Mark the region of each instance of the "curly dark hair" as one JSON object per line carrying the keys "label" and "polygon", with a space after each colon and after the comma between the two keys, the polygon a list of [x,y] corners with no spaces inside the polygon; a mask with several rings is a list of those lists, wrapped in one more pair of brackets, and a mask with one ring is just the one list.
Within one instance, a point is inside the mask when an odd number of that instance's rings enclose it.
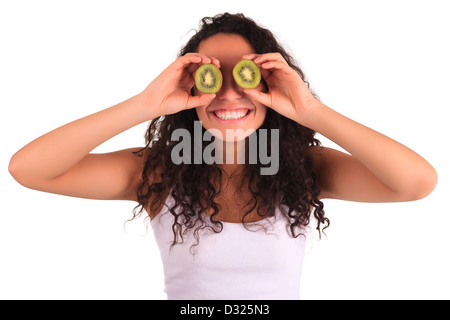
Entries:
{"label": "curly dark hair", "polygon": [[[198,245],[199,241],[199,229],[210,228],[217,233],[221,232],[223,224],[215,218],[221,206],[215,201],[222,191],[220,182],[225,172],[215,164],[173,163],[171,156],[172,149],[178,143],[171,140],[172,133],[175,129],[182,128],[188,130],[193,136],[194,130],[194,122],[199,120],[195,110],[190,109],[173,114],[159,117],[150,122],[146,136],[146,146],[136,154],[146,157],[142,177],[142,182],[138,191],[138,204],[133,211],[133,219],[145,209],[154,214],[163,206],[169,193],[174,201],[169,210],[174,217],[172,229],[174,237],[173,245],[183,242],[183,237],[191,228]],[[260,217],[273,217],[277,209],[288,218],[292,235],[296,237],[304,233],[304,228],[309,225],[312,212],[317,222],[317,229],[319,233],[329,226],[329,221],[324,214],[323,203],[318,199],[320,191],[312,167],[312,159],[309,152],[311,147],[320,145],[320,141],[315,138],[315,132],[279,114],[268,107],[266,117],[262,125],[254,134],[259,134],[260,129],[279,129],[279,171],[273,175],[260,175],[260,169],[264,164],[246,164],[242,174],[252,198],[244,209],[242,222],[245,226],[245,217],[256,209]],[[206,17],[201,20],[200,28],[181,50],[178,56],[197,51],[202,41],[218,33],[238,34],[247,39],[257,53],[279,52],[290,66],[297,72],[309,87],[302,70],[295,64],[294,60],[278,42],[272,32],[260,26],[253,20],[241,14],[224,13],[213,17]],[[208,215],[203,214],[212,210],[213,214]],[[203,141],[203,149],[207,145]]]}

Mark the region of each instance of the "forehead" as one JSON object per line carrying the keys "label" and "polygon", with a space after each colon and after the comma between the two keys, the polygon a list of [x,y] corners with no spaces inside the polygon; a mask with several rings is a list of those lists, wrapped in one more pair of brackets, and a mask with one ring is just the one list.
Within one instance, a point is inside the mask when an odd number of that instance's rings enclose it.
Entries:
{"label": "forehead", "polygon": [[234,34],[219,33],[206,39],[201,42],[198,48],[198,52],[205,55],[219,59],[222,62],[229,60],[231,61],[240,60],[244,54],[254,53],[254,49],[246,39],[240,35]]}

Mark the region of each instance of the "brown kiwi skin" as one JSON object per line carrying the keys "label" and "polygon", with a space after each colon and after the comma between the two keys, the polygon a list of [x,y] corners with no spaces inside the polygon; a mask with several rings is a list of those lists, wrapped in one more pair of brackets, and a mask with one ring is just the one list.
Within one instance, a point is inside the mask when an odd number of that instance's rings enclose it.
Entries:
{"label": "brown kiwi skin", "polygon": [[[195,76],[195,85],[198,90],[204,93],[211,94],[218,92],[221,88],[223,80],[222,74],[219,68],[213,64],[203,64],[203,65],[199,67],[196,71]],[[203,72],[209,68],[214,74],[214,76],[215,82],[214,87],[210,88],[203,86],[202,75]]]}
{"label": "brown kiwi skin", "polygon": [[[257,87],[261,81],[261,73],[260,69],[253,60],[243,59],[238,62],[235,66],[233,70],[233,76],[237,84],[241,87],[245,89],[252,89]],[[248,82],[243,79],[241,74],[242,68],[246,65],[252,69],[254,80],[253,82]]]}

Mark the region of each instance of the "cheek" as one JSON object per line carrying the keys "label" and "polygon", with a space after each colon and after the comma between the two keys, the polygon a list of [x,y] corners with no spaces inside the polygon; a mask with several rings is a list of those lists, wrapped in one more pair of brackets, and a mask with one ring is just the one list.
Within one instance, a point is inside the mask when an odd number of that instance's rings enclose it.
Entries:
{"label": "cheek", "polygon": [[257,115],[256,119],[259,125],[260,126],[261,126],[265,119],[267,112],[267,107],[261,104],[258,104],[257,109]]}

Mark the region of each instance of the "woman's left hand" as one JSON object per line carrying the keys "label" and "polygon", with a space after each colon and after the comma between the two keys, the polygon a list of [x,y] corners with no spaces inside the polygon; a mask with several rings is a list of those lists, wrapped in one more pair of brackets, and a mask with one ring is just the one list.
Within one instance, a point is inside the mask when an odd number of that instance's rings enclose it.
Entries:
{"label": "woman's left hand", "polygon": [[244,55],[242,59],[249,59],[254,61],[261,68],[261,75],[268,87],[268,92],[262,92],[256,89],[245,89],[244,92],[252,99],[265,105],[273,109],[280,114],[297,122],[302,124],[318,101],[312,94],[305,83],[297,72],[289,66],[281,54],[277,53],[255,54]]}

